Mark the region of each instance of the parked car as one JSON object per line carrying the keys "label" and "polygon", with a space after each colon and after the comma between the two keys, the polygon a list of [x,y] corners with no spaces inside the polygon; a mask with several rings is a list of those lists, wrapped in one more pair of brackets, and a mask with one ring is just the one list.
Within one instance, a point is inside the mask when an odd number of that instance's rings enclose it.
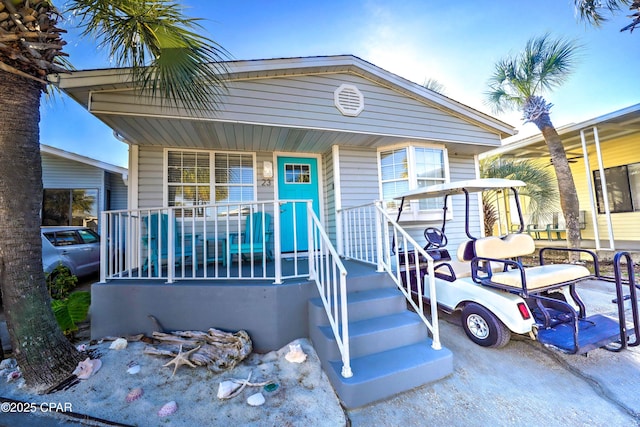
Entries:
{"label": "parked car", "polygon": [[92,274],[98,272],[100,268],[100,239],[99,235],[89,228],[76,226],[48,226],[41,227],[42,241],[42,262],[45,273],[50,273],[60,264],[68,268],[72,274],[80,277]]}

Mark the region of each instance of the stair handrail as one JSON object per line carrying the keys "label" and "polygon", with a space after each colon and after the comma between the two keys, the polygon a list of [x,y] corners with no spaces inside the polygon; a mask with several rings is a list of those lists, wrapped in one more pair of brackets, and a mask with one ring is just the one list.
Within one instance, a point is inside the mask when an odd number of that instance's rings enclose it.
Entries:
{"label": "stair handrail", "polygon": [[309,279],[315,282],[324,307],[342,359],[342,369],[341,374],[345,379],[353,376],[350,361],[350,353],[346,282],[347,270],[342,262],[338,253],[328,236],[313,209],[312,203],[310,200],[307,204],[309,263]]}
{"label": "stair handrail", "polygon": [[[377,214],[376,229],[381,229],[376,233],[380,234],[378,241],[378,254],[377,259],[379,271],[386,271],[431,333],[432,337],[432,349],[437,350],[442,349],[439,335],[438,312],[435,283],[434,260],[424,248],[420,245],[385,211],[382,200],[374,202]],[[431,321],[423,313],[424,278],[423,269],[425,260],[427,264],[427,278],[429,286],[429,294]],[[417,299],[418,303],[414,302],[411,283],[413,273],[415,276]],[[401,261],[404,266],[404,271],[400,271]],[[388,235],[391,227],[392,236]],[[398,249],[403,248],[402,255]]]}

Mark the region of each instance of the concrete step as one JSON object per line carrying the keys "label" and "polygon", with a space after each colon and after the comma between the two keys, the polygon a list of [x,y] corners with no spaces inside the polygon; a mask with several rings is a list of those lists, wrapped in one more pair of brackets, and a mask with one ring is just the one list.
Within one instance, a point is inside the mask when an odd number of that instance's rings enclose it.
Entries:
{"label": "concrete step", "polygon": [[351,364],[353,375],[350,379],[341,377],[342,364],[341,360],[322,361],[326,373],[343,404],[348,408],[355,408],[384,399],[443,378],[453,372],[453,360],[452,353],[447,349],[434,350],[431,346],[431,340],[425,340],[418,343],[360,357],[351,359]]}
{"label": "concrete step", "polygon": [[[350,354],[353,359],[370,354],[376,353],[420,342],[428,338],[427,329],[417,314],[404,310],[405,311],[349,323]],[[312,341],[314,342],[314,347],[319,357],[329,360],[335,360],[341,357],[331,326],[320,326],[313,331]]]}
{"label": "concrete step", "polygon": [[343,362],[321,299],[317,298],[310,299],[308,304],[309,324],[309,335],[325,371],[345,407],[353,408],[365,405],[442,378],[453,371],[452,355],[448,349],[433,350],[426,326],[416,313],[407,310],[406,299],[386,273],[373,273],[362,270],[356,274],[347,276],[347,302],[351,363],[353,374],[352,378],[343,378],[341,374]]}
{"label": "concrete step", "polygon": [[387,273],[376,273],[374,267],[368,265],[369,270],[360,274],[352,274],[352,270],[349,270],[347,289],[348,292],[355,292],[372,289],[387,288],[395,289],[396,286]]}
{"label": "concrete step", "polygon": [[[405,299],[401,292],[395,288],[377,288],[348,293],[347,297],[349,320],[356,321],[378,316],[382,316],[406,310],[406,304]],[[329,325],[328,320],[321,298],[320,297],[309,300],[309,313],[310,325]]]}

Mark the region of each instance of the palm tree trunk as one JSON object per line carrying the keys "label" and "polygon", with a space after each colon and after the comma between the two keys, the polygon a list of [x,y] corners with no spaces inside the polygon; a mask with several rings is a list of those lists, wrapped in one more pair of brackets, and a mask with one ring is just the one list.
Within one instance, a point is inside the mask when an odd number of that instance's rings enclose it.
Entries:
{"label": "palm tree trunk", "polygon": [[28,386],[43,391],[67,378],[81,359],[81,355],[60,331],[52,311],[46,287],[41,258],[40,214],[42,198],[42,175],[39,145],[39,110],[42,87],[39,83],[0,70],[0,93],[4,94],[0,107],[0,237],[0,286],[12,347],[12,352],[18,363]]}
{"label": "palm tree trunk", "polygon": [[[569,248],[580,248],[579,204],[575,184],[561,139],[547,114],[543,114],[535,123],[541,131],[547,145],[557,178],[561,209],[565,218],[567,234],[567,244]],[[570,254],[569,260],[576,261],[578,258],[578,254]]]}

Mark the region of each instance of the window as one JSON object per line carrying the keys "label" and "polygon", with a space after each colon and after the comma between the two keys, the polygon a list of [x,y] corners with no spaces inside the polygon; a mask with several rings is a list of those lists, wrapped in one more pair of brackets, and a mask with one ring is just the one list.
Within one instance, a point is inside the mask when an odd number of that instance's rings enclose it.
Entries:
{"label": "window", "polygon": [[216,203],[224,203],[245,202],[254,200],[255,186],[254,175],[254,156],[249,154],[215,153],[215,199]]}
{"label": "window", "polygon": [[[199,206],[217,203],[225,203],[246,202],[255,200],[255,158],[254,154],[199,151],[181,151],[169,150],[167,156],[167,196],[168,206]],[[182,215],[179,211],[175,215]],[[199,215],[204,215],[202,210]],[[185,211],[185,215],[191,214]]]}
{"label": "window", "polygon": [[49,226],[85,226],[97,231],[98,223],[98,211],[97,207],[98,195],[98,189],[44,189],[43,194],[42,225]]}
{"label": "window", "polygon": [[210,157],[208,152],[179,152],[173,151],[168,153],[168,206],[188,206],[205,205],[210,203]]}
{"label": "window", "polygon": [[[400,201],[394,198],[405,192],[417,188],[446,182],[448,175],[446,150],[442,148],[409,145],[402,147],[379,151],[379,158],[382,199],[387,209],[398,209]],[[418,213],[440,208],[443,203],[443,199],[426,199],[415,203],[411,209]]]}
{"label": "window", "polygon": [[[609,207],[610,213],[618,213],[625,212],[640,211],[640,163],[631,164],[604,169],[607,188]],[[599,214],[605,213],[604,199],[602,187],[600,171],[596,170],[593,173],[598,209]]]}
{"label": "window", "polygon": [[292,164],[288,163],[284,165],[285,169],[285,183],[289,184],[310,183],[311,179],[310,164]]}

